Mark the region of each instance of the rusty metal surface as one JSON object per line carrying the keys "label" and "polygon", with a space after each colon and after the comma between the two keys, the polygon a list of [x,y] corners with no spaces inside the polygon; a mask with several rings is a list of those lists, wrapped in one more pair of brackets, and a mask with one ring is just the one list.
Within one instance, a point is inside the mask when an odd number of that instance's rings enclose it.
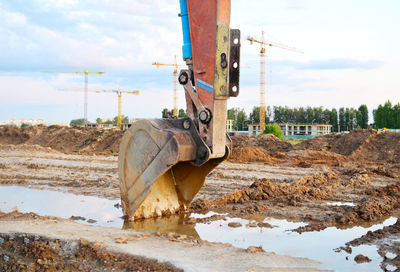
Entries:
{"label": "rusty metal surface", "polygon": [[[119,162],[119,175],[122,204],[124,215],[130,219],[151,217],[174,213],[181,209],[185,209],[202,185],[208,173],[202,173],[208,169],[209,150],[201,140],[190,118],[174,120],[162,119],[136,121],[125,133],[120,145]],[[191,169],[187,175],[182,176],[179,162],[187,164],[187,169]],[[203,156],[199,156],[199,152],[203,152]],[[190,182],[185,178],[190,176]],[[189,201],[188,195],[193,196]],[[184,126],[184,121],[189,122]],[[207,165],[202,168],[200,165]]]}
{"label": "rusty metal surface", "polygon": [[188,6],[189,23],[192,47],[192,57],[195,85],[198,92],[198,95],[204,106],[212,110],[213,108],[213,101],[214,93],[206,89],[199,87],[198,79],[210,85],[214,86],[215,57],[216,53],[216,36],[217,14],[217,0],[204,0],[200,1],[196,0],[187,0]]}
{"label": "rusty metal surface", "polygon": [[[144,120],[136,121],[125,134],[121,142],[119,158],[119,172],[122,204],[124,215],[131,220],[142,218],[155,217],[174,213],[180,210],[185,210],[203,185],[206,177],[211,171],[229,155],[230,138],[226,136],[227,100],[231,94],[229,83],[238,85],[238,70],[231,73],[233,81],[229,82],[230,70],[230,54],[235,55],[232,61],[239,62],[238,45],[231,50],[230,9],[231,0],[187,0],[189,24],[192,49],[192,60],[188,62],[189,68],[193,67],[193,74],[190,70],[182,71],[179,77],[180,84],[184,85],[189,118],[172,120],[164,119]],[[238,32],[232,32],[235,36]]]}

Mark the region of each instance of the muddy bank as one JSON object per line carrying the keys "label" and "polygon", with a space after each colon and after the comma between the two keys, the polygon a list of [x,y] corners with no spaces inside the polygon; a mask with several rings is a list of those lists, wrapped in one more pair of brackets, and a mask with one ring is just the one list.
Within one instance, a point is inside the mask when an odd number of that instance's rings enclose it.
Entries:
{"label": "muddy bank", "polygon": [[156,260],[154,260],[117,253],[107,251],[97,244],[89,242],[85,240],[67,240],[51,239],[41,236],[26,234],[0,234],[0,238],[2,242],[0,246],[0,259],[1,257],[0,268],[1,271],[133,271],[184,271],[166,263],[161,263]]}
{"label": "muddy bank", "polygon": [[35,217],[24,215],[14,214],[7,217],[0,217],[0,254],[2,258],[0,265],[7,269],[21,268],[30,271],[60,271],[76,271],[80,268],[84,271],[130,271],[134,270],[145,271],[256,271],[305,271],[317,271],[321,263],[304,258],[297,258],[265,252],[255,252],[250,250],[235,248],[228,244],[202,242],[173,234],[163,235],[126,230],[88,226],[57,218]]}
{"label": "muddy bank", "polygon": [[6,144],[19,145],[23,144],[30,145],[38,145],[44,147],[49,147],[55,150],[68,154],[72,153],[85,154],[110,154],[117,155],[119,149],[119,145],[123,132],[116,129],[106,129],[83,127],[50,126],[38,125],[21,128],[14,126],[0,126],[0,144]]}
{"label": "muddy bank", "polygon": [[[289,154],[294,149],[300,152],[299,150],[329,151],[333,154],[339,154],[355,161],[380,161],[392,163],[400,163],[400,134],[389,132],[379,134],[372,130],[356,130],[346,134],[337,135],[333,134],[322,136],[307,140],[295,146],[270,134],[262,135],[258,137],[243,135],[232,137],[233,146],[231,160],[233,162],[253,162],[282,163],[281,159],[288,158],[285,154]],[[44,126],[39,125],[22,128],[14,126],[0,126],[0,145],[34,145],[52,149],[67,154],[112,155],[118,155],[120,141],[124,132],[116,129],[107,129],[83,127]],[[338,162],[338,157],[333,159]],[[267,155],[273,155],[272,159]],[[305,160],[304,165],[309,164]],[[304,159],[299,156],[299,160]],[[340,161],[345,160],[340,157]]]}
{"label": "muddy bank", "polygon": [[335,135],[326,135],[307,140],[295,146],[295,149],[300,150],[316,150],[321,151],[325,150],[346,156],[354,160],[381,161],[392,163],[400,163],[400,133],[388,132],[377,134],[377,130],[370,129],[368,130],[355,130],[347,134]]}
{"label": "muddy bank", "polygon": [[[363,224],[365,222],[375,222],[397,213],[400,211],[400,181],[396,178],[383,178],[385,171],[381,168],[368,169],[370,170],[349,169],[331,170],[327,169],[323,171],[287,182],[275,182],[265,178],[259,178],[250,185],[242,189],[237,189],[233,193],[224,195],[214,201],[209,201],[202,199],[195,200],[192,204],[192,211],[202,212],[211,210],[227,212],[230,216],[249,217],[256,215],[273,216],[308,222],[310,224],[295,230],[300,232],[320,230],[330,226]],[[389,185],[374,187],[374,181],[377,170],[381,170],[379,180],[386,179]],[[353,205],[328,205],[328,202],[350,203]]]}
{"label": "muddy bank", "polygon": [[389,226],[387,226],[382,229],[374,231],[370,231],[366,234],[358,238],[348,242],[346,245],[347,247],[351,246],[370,245],[375,245],[379,248],[378,251],[379,255],[384,259],[381,265],[381,269],[384,271],[399,271],[400,269],[400,220],[397,220],[396,224]]}

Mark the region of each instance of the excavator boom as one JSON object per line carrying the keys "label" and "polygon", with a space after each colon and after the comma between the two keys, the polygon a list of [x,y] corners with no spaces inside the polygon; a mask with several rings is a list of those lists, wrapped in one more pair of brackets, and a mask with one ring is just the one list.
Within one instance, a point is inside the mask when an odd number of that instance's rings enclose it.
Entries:
{"label": "excavator boom", "polygon": [[183,58],[187,65],[187,69],[181,70],[178,78],[180,85],[184,86],[188,117],[180,119],[159,119],[135,121],[125,133],[120,146],[119,159],[119,174],[122,206],[125,217],[130,220],[166,215],[186,210],[197,193],[203,185],[208,174],[229,156],[231,139],[226,135],[227,99],[232,96],[237,96],[239,92],[240,48],[240,31],[230,29],[230,0],[180,0],[183,35]]}

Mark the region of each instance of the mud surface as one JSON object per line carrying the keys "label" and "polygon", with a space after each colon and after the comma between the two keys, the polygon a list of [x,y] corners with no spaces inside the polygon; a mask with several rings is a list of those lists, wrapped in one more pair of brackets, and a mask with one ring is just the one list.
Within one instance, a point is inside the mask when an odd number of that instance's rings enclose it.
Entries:
{"label": "mud surface", "polygon": [[16,234],[12,235],[2,234],[0,236],[1,245],[0,243],[0,270],[3,271],[184,271],[179,269],[168,263],[161,263],[155,260],[131,256],[127,254],[116,253],[105,250],[98,244],[92,243],[85,240],[67,240],[51,239],[34,235],[24,234]]}
{"label": "mud surface", "polygon": [[319,151],[324,150],[347,156],[355,160],[379,161],[383,161],[391,163],[400,163],[400,133],[388,132],[377,134],[376,130],[369,129],[371,130],[362,130],[352,131],[351,133],[340,135],[331,135],[321,136],[308,140],[296,145],[296,149],[301,150],[317,150]]}
{"label": "mud surface", "polygon": [[376,245],[379,247],[378,254],[384,259],[380,267],[384,270],[390,270],[389,267],[396,267],[398,272],[400,268],[400,220],[396,220],[398,221],[393,225],[385,227],[382,229],[374,231],[370,231],[366,234],[359,238],[352,240],[345,244],[348,246],[372,245]]}
{"label": "mud surface", "polygon": [[37,126],[29,126],[24,128],[20,128],[15,126],[0,126],[0,144],[6,144],[19,145],[23,144],[32,145],[38,145],[44,147],[48,147],[61,152],[66,153],[91,154],[89,155],[97,154],[118,155],[119,146],[123,133],[122,131],[115,129],[103,129],[84,127],[73,127],[73,128],[62,126],[49,126],[39,125]]}
{"label": "mud surface", "polygon": [[[400,213],[400,134],[387,132],[378,134],[373,130],[360,130],[348,134],[323,136],[305,141],[295,146],[269,135],[259,137],[233,136],[233,148],[230,160],[219,165],[207,178],[206,182],[191,205],[190,211],[198,213],[215,212],[234,218],[251,218],[258,216],[279,218],[308,223],[298,227],[295,231],[299,233],[321,230],[331,227],[346,228],[358,225],[371,226],[390,217],[397,217]],[[22,129],[14,127],[2,126],[0,130],[0,185],[16,185],[103,197],[113,200],[119,200],[119,187],[117,173],[117,159],[116,154],[122,133],[118,131],[83,128],[45,127],[30,127]],[[397,224],[363,239],[359,244],[372,244],[378,246],[383,251],[399,255]],[[198,222],[213,222],[222,219],[219,215],[207,218],[186,218],[184,223],[189,225]],[[391,265],[399,268],[398,257],[387,258],[382,264],[382,270]]]}
{"label": "mud surface", "polygon": [[58,218],[46,217],[41,217],[34,214],[21,214],[16,212],[0,216],[0,264],[3,269],[0,271],[183,271],[317,271],[322,271],[317,269],[321,263],[304,258],[297,258],[270,253],[259,250],[235,248],[228,244],[219,244],[203,241],[174,233],[165,234],[133,231],[89,226]]}

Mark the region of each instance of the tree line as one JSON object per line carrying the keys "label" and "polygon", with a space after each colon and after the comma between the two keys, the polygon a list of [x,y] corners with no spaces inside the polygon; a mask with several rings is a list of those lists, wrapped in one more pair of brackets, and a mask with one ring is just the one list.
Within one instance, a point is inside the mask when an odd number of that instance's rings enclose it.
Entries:
{"label": "tree line", "polygon": [[[361,105],[358,109],[352,108],[325,109],[322,107],[302,107],[290,108],[286,106],[282,106],[266,107],[265,117],[266,123],[274,123],[305,124],[328,124],[332,125],[332,131],[336,132],[352,130],[358,128],[368,128],[368,109],[366,105]],[[232,108],[228,110],[228,119],[234,120],[233,128],[239,130],[247,130],[249,124],[259,124],[259,117],[260,107],[253,107],[253,109],[248,116],[242,108]]]}
{"label": "tree line", "polygon": [[375,123],[375,127],[378,128],[400,129],[400,103],[395,104],[397,105],[392,105],[391,101],[387,101],[384,105],[379,105],[377,109],[373,110],[373,115]]}
{"label": "tree line", "polygon": [[[383,105],[379,105],[377,109],[373,110],[374,123],[369,124],[369,111],[367,105],[363,104],[357,108],[349,107],[334,108],[330,109],[322,107],[300,107],[290,108],[286,106],[280,106],[266,107],[265,117],[266,123],[270,123],[309,124],[328,124],[332,125],[332,131],[337,132],[348,131],[356,129],[365,129],[370,126],[376,128],[400,128],[400,103],[393,105],[389,100]],[[260,107],[254,107],[248,115],[243,108],[231,108],[227,110],[227,118],[233,121],[233,130],[247,130],[249,124],[259,124],[259,117]],[[166,118],[173,115],[173,111],[166,108],[162,112],[162,118]],[[179,108],[179,118],[186,117],[186,111]]]}

